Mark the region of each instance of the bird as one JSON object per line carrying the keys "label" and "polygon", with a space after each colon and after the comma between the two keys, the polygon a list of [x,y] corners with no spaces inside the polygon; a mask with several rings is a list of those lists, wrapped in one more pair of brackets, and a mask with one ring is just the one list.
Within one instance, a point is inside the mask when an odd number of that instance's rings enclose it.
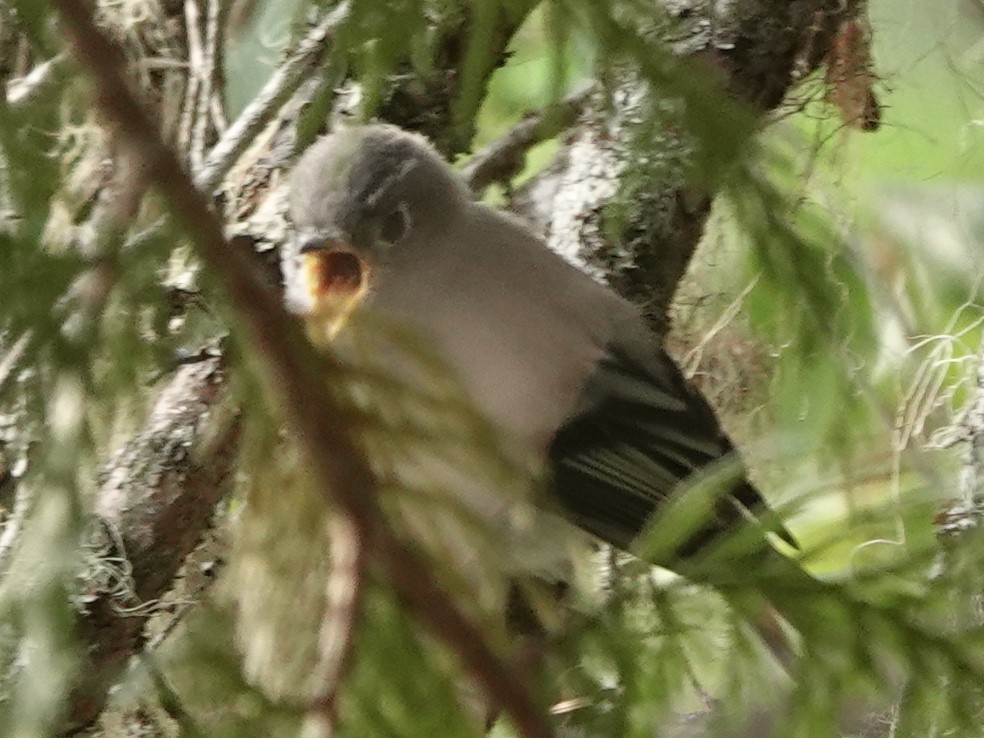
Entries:
{"label": "bird", "polygon": [[[680,484],[720,463],[741,463],[710,404],[690,385],[635,306],[549,249],[519,218],[476,201],[467,185],[424,137],[384,123],[343,128],[322,138],[304,152],[290,178],[289,210],[303,264],[299,303],[310,328],[330,341],[354,309],[367,308],[413,327],[428,340],[475,405],[509,441],[543,456],[547,465],[553,502],[574,525],[617,548],[629,550]],[[732,526],[767,511],[766,501],[744,474],[738,476],[711,514],[674,552],[682,558],[694,553]],[[770,527],[791,545],[796,541],[783,526]]]}
{"label": "bird", "polygon": [[[799,544],[751,481],[738,451],[709,404],[684,376],[638,307],[554,252],[520,218],[477,201],[466,183],[425,137],[385,123],[342,127],[320,138],[301,155],[289,178],[288,209],[292,227],[285,287],[289,307],[299,314],[314,347],[345,351],[347,329],[365,312],[419,336],[474,410],[493,428],[505,454],[543,469],[544,484],[535,486],[533,504],[545,515],[534,524],[490,526],[510,537],[498,541],[498,555],[510,562],[503,569],[561,585],[567,546],[595,539],[713,587],[751,627],[782,669],[794,677],[801,663],[849,642],[850,653],[880,664],[886,641],[864,623],[890,623],[897,617],[890,608],[859,597],[833,579],[816,577],[776,545],[779,539],[795,549]],[[471,478],[472,467],[449,464],[438,455],[438,476],[481,517],[501,523],[517,500],[492,484]],[[433,377],[384,344],[377,358],[410,384]],[[468,576],[483,568],[469,569],[469,528],[433,531],[436,526],[418,526],[421,536],[451,534],[462,555],[451,558]],[[509,617],[514,589],[508,581],[491,600]],[[668,521],[686,525],[664,545],[652,546],[652,534],[666,535]],[[723,556],[734,557],[719,580],[707,571]],[[689,493],[710,481],[708,497]],[[434,459],[423,458],[410,473],[425,469]]]}
{"label": "bird", "polygon": [[[748,478],[739,454],[708,403],[685,378],[637,307],[557,254],[518,217],[476,201],[466,183],[424,137],[387,123],[342,127],[320,138],[301,155],[290,176],[288,203],[295,267],[286,276],[287,303],[301,316],[312,344],[325,347],[338,341],[350,319],[365,311],[411,329],[425,341],[480,415],[492,425],[507,452],[545,468],[546,487],[533,503],[541,513],[532,526],[503,525],[516,502],[489,484],[474,483],[467,469],[445,467],[440,481],[459,490],[465,505],[507,536],[497,545],[510,583],[497,589],[489,602],[514,616],[520,630],[538,631],[538,617],[515,581],[547,582],[564,593],[573,550],[587,538],[598,540],[684,575],[689,562],[736,532],[751,533],[751,546],[741,538],[747,571],[779,573],[763,585],[772,589],[741,608],[774,658],[788,671],[795,662],[797,650],[783,623],[800,630],[812,626],[812,616],[792,601],[788,618],[772,600],[790,602],[786,583],[794,580],[802,593],[823,587],[769,540],[777,538],[796,548],[798,543]],[[668,511],[695,504],[696,497],[680,494],[708,479],[718,479],[668,546],[651,546],[650,528]],[[487,577],[487,570],[469,566],[468,534],[444,522],[418,526],[417,534],[429,537],[436,528],[455,541],[452,557],[470,579]]]}

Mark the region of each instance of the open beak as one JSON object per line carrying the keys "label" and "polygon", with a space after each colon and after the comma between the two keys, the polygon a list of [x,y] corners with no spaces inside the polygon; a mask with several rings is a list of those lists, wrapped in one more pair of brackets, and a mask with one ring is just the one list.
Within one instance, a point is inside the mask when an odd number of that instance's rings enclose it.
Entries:
{"label": "open beak", "polygon": [[321,325],[320,331],[329,339],[335,335],[364,296],[368,289],[370,270],[365,260],[344,242],[333,239],[318,239],[305,242],[301,248],[305,281],[312,308],[308,321],[315,321]]}

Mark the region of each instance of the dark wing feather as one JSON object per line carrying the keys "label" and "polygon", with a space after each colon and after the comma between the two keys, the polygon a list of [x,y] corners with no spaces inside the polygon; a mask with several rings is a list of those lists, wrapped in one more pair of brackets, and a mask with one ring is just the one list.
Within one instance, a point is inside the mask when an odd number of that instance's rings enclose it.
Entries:
{"label": "dark wing feather", "polygon": [[[654,340],[614,342],[585,386],[578,408],[553,439],[550,450],[555,491],[565,513],[581,528],[622,549],[628,549],[682,480],[736,453],[708,404],[685,380],[676,366]],[[679,549],[680,556],[692,554],[729,527],[745,517],[741,509],[751,513],[761,513],[767,508],[763,497],[743,478],[716,507],[714,516]],[[773,531],[795,546],[794,538],[779,525]]]}

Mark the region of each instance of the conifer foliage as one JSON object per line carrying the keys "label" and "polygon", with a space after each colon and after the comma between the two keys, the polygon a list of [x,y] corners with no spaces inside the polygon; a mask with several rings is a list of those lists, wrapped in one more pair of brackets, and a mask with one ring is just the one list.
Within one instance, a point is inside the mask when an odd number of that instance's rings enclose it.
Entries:
{"label": "conifer foliage", "polygon": [[[978,735],[984,703],[984,548],[979,534],[983,387],[976,373],[977,287],[966,275],[905,256],[889,264],[878,243],[843,228],[848,209],[810,175],[821,154],[806,143],[804,120],[817,116],[844,136],[877,135],[884,118],[872,48],[879,31],[861,0],[289,0],[0,0],[0,470],[0,734],[14,736],[421,736]],[[313,138],[341,123],[386,120],[428,136],[481,197],[528,220],[552,248],[636,302],[725,420],[757,482],[803,545],[775,567],[749,565],[747,536],[737,535],[667,572],[599,544],[586,545],[562,597],[549,582],[510,583],[500,537],[455,500],[456,479],[478,476],[524,505],[534,472],[506,456],[493,431],[415,337],[366,315],[346,329],[362,350],[340,355],[309,343],[284,305],[283,275],[296,267],[285,210],[285,175]],[[639,549],[652,553],[684,537],[709,490],[690,485],[646,533]],[[784,615],[769,626],[789,650],[778,661],[763,636],[763,601]],[[398,350],[414,368],[414,383],[393,375],[383,361]],[[421,475],[421,457],[459,474]],[[504,601],[522,601],[522,624],[501,612]],[[449,538],[475,551],[465,568]],[[980,240],[980,222],[962,231]]]}

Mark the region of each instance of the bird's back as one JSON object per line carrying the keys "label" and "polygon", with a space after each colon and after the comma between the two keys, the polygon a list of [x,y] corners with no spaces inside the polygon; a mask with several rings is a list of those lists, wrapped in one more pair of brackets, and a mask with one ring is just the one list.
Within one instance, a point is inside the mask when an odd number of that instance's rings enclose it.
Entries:
{"label": "bird's back", "polygon": [[[542,451],[575,404],[586,379],[602,356],[618,322],[633,319],[634,312],[629,305],[557,256],[513,218],[476,204],[466,213],[443,224],[443,234],[424,233],[403,248],[403,258],[413,260],[413,270],[402,268],[398,261],[391,265],[376,293],[373,306],[398,320],[409,317],[424,331],[480,409],[504,431]],[[415,249],[444,250],[423,260]]]}
{"label": "bird's back", "polygon": [[[511,217],[479,204],[442,224],[440,234],[422,232],[402,253],[415,267],[411,270],[393,264],[379,289],[376,306],[394,317],[411,316],[439,351],[480,410],[511,438],[547,457],[560,510],[581,528],[621,548],[629,548],[681,482],[719,462],[738,464],[738,480],[679,551],[689,554],[745,517],[742,511],[761,512],[766,504],[756,489],[744,479],[741,463],[708,403],[690,387],[636,308],[565,261]],[[414,249],[444,249],[424,260]]]}

